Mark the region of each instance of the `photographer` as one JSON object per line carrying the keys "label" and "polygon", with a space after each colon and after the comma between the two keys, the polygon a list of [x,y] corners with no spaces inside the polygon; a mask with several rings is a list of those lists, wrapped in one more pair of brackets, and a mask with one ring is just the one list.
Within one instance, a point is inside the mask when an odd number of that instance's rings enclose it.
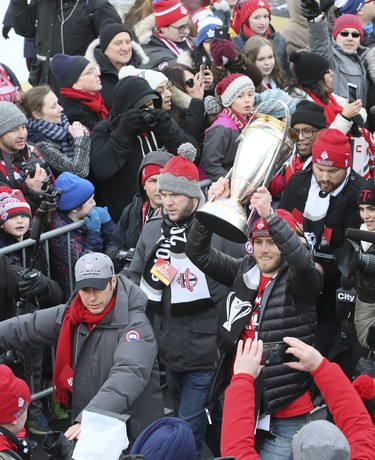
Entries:
{"label": "photographer", "polygon": [[137,190],[137,174],[142,160],[149,152],[164,149],[175,154],[179,145],[186,141],[196,143],[191,137],[184,133],[170,117],[168,113],[161,109],[162,101],[160,94],[152,89],[146,80],[140,77],[129,76],[120,80],[114,90],[114,104],[110,118],[98,123],[95,127],[92,134],[91,164],[95,182],[96,194],[98,202],[101,206],[108,206],[110,214],[117,223],[125,206],[129,204]]}
{"label": "photographer", "polygon": [[0,186],[5,185],[13,189],[20,189],[24,195],[33,212],[39,207],[41,200],[39,195],[43,183],[50,172],[36,146],[27,143],[26,116],[12,103],[4,101],[0,103]]}
{"label": "photographer", "polygon": [[[358,339],[363,346],[368,347],[366,339],[369,327],[375,323],[375,277],[370,267],[364,272],[359,270],[358,283],[358,298],[356,303],[354,320]],[[373,232],[375,232],[375,189],[374,178],[369,178],[358,194],[358,203],[360,212],[360,216],[363,221],[360,229],[369,232],[369,236],[375,235]],[[375,244],[364,241],[361,241],[361,250],[373,260],[372,266],[374,265],[375,253]],[[367,270],[371,271],[368,274]]]}

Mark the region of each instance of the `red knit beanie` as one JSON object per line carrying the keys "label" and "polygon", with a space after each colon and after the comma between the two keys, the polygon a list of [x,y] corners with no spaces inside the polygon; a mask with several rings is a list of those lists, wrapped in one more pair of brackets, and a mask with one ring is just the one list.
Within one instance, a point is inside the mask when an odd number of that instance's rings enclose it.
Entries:
{"label": "red knit beanie", "polygon": [[216,87],[215,91],[218,96],[220,96],[223,107],[229,107],[240,94],[245,90],[250,89],[254,89],[254,84],[249,77],[239,73],[235,73],[229,75],[219,82]]}
{"label": "red knit beanie", "polygon": [[189,143],[183,143],[177,150],[178,155],[168,161],[160,173],[159,180],[159,191],[165,191],[183,195],[193,198],[201,198],[202,194],[199,184],[199,174],[198,169],[193,162],[197,152],[194,146]]}
{"label": "red knit beanie", "polygon": [[329,128],[319,132],[317,139],[313,145],[312,150],[312,162],[320,166],[325,166],[339,168],[347,168],[351,166],[351,151],[347,136],[337,129]]}
{"label": "red knit beanie", "polygon": [[269,3],[265,0],[245,0],[241,2],[238,2],[235,8],[233,20],[233,28],[237,34],[239,34],[241,26],[245,23],[252,13],[258,9],[264,8],[264,9],[268,10],[271,19],[271,9]]}
{"label": "red knit beanie", "polygon": [[141,180],[141,185],[143,186],[148,178],[154,175],[159,174],[160,174],[162,167],[162,166],[155,164],[148,164],[142,169]]}
{"label": "red knit beanie", "polygon": [[168,26],[176,22],[185,17],[189,16],[189,13],[185,6],[181,4],[178,0],[154,0],[152,3],[152,7],[154,11],[156,26],[158,28]]}
{"label": "red knit beanie", "polygon": [[[283,209],[276,209],[275,211],[278,217],[284,219],[290,226],[293,230],[303,236],[303,232],[301,226],[290,212]],[[267,221],[263,217],[255,222],[252,232],[252,242],[254,242],[254,239],[260,237],[270,237]]]}
{"label": "red knit beanie", "polygon": [[31,402],[31,398],[30,391],[25,381],[22,380],[16,377],[8,366],[0,364],[0,424],[9,423],[19,418],[25,410],[27,410]]}
{"label": "red knit beanie", "polygon": [[362,41],[364,33],[362,25],[358,17],[352,14],[345,14],[341,16],[340,16],[335,20],[332,35],[335,40],[337,36],[343,29],[349,28],[353,28],[357,30],[360,34],[361,36],[360,40]]}
{"label": "red knit beanie", "polygon": [[7,220],[18,215],[25,215],[31,219],[32,215],[30,206],[25,199],[21,191],[17,189],[12,189],[6,186],[2,186],[4,187],[0,187],[0,224],[2,224]]}

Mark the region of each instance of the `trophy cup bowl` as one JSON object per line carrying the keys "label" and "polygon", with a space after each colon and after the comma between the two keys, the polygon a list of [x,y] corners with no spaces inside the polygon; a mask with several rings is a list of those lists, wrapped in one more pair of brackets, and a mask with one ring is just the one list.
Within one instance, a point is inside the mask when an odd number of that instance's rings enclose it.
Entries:
{"label": "trophy cup bowl", "polygon": [[[284,164],[290,157],[293,150],[294,143],[297,139],[296,133],[290,127],[290,115],[287,105],[282,101],[277,101],[283,105],[287,115],[285,123],[274,117],[256,112],[239,137],[239,144],[236,154],[233,167],[227,177],[230,175],[231,197],[208,202],[196,212],[197,219],[216,234],[234,242],[243,243],[247,241],[249,228],[248,219],[244,208],[241,203],[249,197],[261,185],[268,186],[270,181],[282,168]],[[263,102],[258,109],[264,104]]]}

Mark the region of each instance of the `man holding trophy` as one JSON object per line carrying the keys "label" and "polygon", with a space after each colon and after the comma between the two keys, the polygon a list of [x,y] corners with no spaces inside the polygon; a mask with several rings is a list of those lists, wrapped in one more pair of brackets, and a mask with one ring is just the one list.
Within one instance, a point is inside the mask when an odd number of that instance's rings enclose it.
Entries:
{"label": "man holding trophy", "polygon": [[[271,206],[271,196],[266,187],[260,186],[253,194],[250,201],[250,208],[256,210],[261,218],[254,225],[252,233],[253,252],[240,259],[233,258],[211,247],[212,231],[196,219],[189,234],[186,253],[192,262],[208,276],[230,288],[225,307],[219,313],[218,339],[221,355],[216,371],[216,382],[229,383],[232,363],[235,355],[236,344],[239,339],[260,339],[266,344],[283,341],[284,336],[296,337],[309,344],[313,343],[314,330],[316,321],[315,302],[322,288],[322,273],[317,269],[296,221],[290,213],[281,209],[274,211]],[[259,417],[257,428],[257,438],[260,443],[260,460],[292,459],[291,441],[294,435],[309,419],[309,413],[312,409],[309,392],[311,380],[308,374],[298,372],[284,365],[282,360],[276,364],[264,367],[255,384],[256,394],[256,410]],[[215,200],[224,199],[230,196],[228,179],[221,178],[210,187],[209,196],[215,196]],[[220,384],[213,389],[214,396],[225,389]]]}

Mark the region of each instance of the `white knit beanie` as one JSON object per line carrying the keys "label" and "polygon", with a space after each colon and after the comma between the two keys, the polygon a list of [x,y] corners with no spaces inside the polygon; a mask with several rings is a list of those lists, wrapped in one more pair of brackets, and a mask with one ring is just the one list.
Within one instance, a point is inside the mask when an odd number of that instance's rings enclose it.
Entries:
{"label": "white knit beanie", "polygon": [[244,91],[250,89],[254,89],[254,84],[249,77],[239,73],[235,73],[228,76],[218,83],[215,90],[217,95],[220,96],[221,102],[224,107],[229,107],[240,94]]}

